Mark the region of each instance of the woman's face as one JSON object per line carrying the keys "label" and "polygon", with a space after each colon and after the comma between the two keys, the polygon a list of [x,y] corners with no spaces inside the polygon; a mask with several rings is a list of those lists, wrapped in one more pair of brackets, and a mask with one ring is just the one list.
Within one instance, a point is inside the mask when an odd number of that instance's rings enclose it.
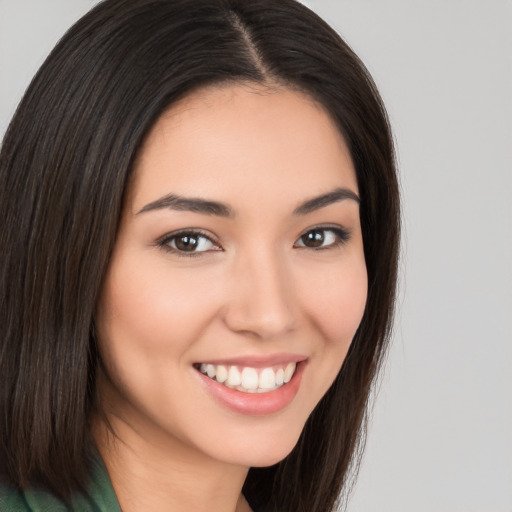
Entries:
{"label": "woman's face", "polygon": [[309,415],[336,378],[361,319],[367,296],[367,278],[359,216],[358,189],[353,164],[344,139],[326,112],[305,95],[285,89],[265,90],[256,86],[231,85],[198,91],[174,106],[158,120],[140,151],[96,317],[100,349],[108,378],[99,380],[105,411],[151,445],[188,457],[203,457],[246,467],[276,464],[292,450]]}

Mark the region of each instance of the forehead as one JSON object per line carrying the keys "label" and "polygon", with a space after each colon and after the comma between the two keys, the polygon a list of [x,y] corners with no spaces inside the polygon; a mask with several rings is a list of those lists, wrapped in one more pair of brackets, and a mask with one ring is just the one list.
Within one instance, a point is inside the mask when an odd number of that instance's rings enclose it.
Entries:
{"label": "forehead", "polygon": [[284,88],[271,89],[248,85],[237,84],[200,90],[188,96],[173,106],[160,117],[149,133],[138,155],[130,193],[133,212],[165,193],[212,197],[230,202],[251,198],[262,200],[280,197],[282,201],[299,197],[316,195],[340,186],[350,188],[357,194],[357,182],[350,153],[341,133],[328,113],[317,103],[303,93]]}

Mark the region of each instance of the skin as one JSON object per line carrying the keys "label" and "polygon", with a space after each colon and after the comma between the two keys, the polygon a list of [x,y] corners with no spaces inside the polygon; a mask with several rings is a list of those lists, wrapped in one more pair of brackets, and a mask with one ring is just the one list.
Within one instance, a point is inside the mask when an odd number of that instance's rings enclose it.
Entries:
{"label": "skin", "polygon": [[[357,200],[343,199],[301,215],[293,214],[299,204],[342,187],[358,194],[356,177],[348,148],[333,121],[320,106],[301,93],[278,87],[271,89],[242,84],[203,89],[176,104],[157,121],[141,149],[129,187],[115,247],[97,311],[96,324],[104,368],[98,382],[105,414],[116,436],[111,436],[102,419],[95,419],[94,434],[124,512],[138,511],[245,511],[250,509],[240,492],[249,467],[271,465],[283,459],[292,450],[310,413],[330,386],[339,371],[365,309],[367,278]],[[286,407],[272,414],[248,415],[232,411],[211,397],[193,364],[201,361],[255,355],[282,353],[302,354],[307,360],[297,396]],[[167,208],[140,210],[169,193],[225,203],[235,214],[232,218]],[[158,244],[165,235],[186,228],[198,228],[216,242],[202,241],[204,250],[192,257],[180,255]],[[321,249],[302,246],[302,235],[313,228],[326,225],[343,228],[350,233],[349,239],[339,244],[331,231],[322,231],[326,243]]]}

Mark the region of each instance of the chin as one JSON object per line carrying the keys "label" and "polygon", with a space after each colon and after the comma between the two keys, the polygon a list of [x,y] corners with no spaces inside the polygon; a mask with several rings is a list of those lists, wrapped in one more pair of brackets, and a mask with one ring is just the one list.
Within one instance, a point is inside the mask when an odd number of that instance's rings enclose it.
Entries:
{"label": "chin", "polygon": [[251,435],[243,436],[236,436],[234,433],[231,438],[237,441],[223,448],[224,460],[229,463],[249,467],[266,467],[274,465],[286,458],[292,451],[295,447],[302,431],[302,426],[293,428],[289,426],[283,428],[278,432],[273,432],[268,429],[252,429]]}

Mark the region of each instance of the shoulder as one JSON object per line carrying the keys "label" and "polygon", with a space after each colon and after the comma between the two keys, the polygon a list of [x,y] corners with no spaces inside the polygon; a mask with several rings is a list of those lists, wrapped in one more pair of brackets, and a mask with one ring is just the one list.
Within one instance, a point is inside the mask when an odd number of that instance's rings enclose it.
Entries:
{"label": "shoulder", "polygon": [[0,472],[0,512],[29,512],[31,509],[23,498],[23,493],[9,484],[3,472]]}
{"label": "shoulder", "polygon": [[88,486],[87,495],[77,494],[73,496],[70,503],[64,502],[46,490],[36,487],[31,487],[21,490],[14,487],[0,479],[0,512],[68,512],[72,511],[89,512],[121,512],[118,502],[106,470],[101,460],[97,459],[93,465],[91,479]]}
{"label": "shoulder", "polygon": [[60,503],[55,503],[55,499],[45,493],[34,490],[23,491],[4,483],[0,484],[0,512],[49,512],[53,510],[60,512],[64,512],[67,508],[58,505]]}
{"label": "shoulder", "polygon": [[32,512],[28,505],[23,498],[22,494],[15,489],[11,487],[6,484],[0,483],[0,512]]}
{"label": "shoulder", "polygon": [[8,478],[5,466],[5,458],[0,453],[0,512],[67,512],[68,509],[64,503],[50,493],[38,487],[30,487],[26,489],[22,489],[17,486]]}
{"label": "shoulder", "polygon": [[61,501],[53,495],[46,491],[38,488],[30,488],[23,490],[17,489],[3,482],[0,486],[0,512],[67,512],[70,510],[65,503]]}

